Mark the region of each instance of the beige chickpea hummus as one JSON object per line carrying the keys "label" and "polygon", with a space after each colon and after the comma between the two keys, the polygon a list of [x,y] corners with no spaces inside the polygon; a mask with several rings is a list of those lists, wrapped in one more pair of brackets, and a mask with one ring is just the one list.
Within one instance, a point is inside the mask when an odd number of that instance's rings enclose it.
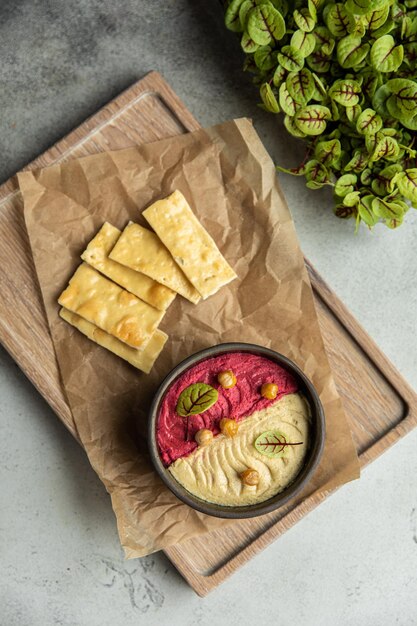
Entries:
{"label": "beige chickpea hummus", "polygon": [[[247,417],[240,422],[238,433],[231,438],[219,433],[209,445],[199,447],[187,456],[179,458],[170,465],[168,469],[175,478],[180,483],[192,494],[203,500],[225,506],[241,506],[257,504],[270,498],[285,489],[297,476],[303,464],[309,441],[309,430],[311,414],[308,402],[299,392],[284,396],[277,402]],[[285,435],[287,441],[303,442],[301,445],[287,446],[280,456],[272,458],[258,452],[254,445],[255,439],[264,432],[277,430]],[[250,486],[243,483],[239,475],[249,467],[255,469],[259,475],[259,483],[255,486]]]}

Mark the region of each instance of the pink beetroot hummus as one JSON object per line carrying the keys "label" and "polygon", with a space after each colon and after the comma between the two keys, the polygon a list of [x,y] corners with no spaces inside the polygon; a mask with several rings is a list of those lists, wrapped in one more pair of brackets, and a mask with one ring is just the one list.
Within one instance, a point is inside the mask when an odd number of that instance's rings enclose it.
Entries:
{"label": "pink beetroot hummus", "polygon": [[[296,379],[286,370],[268,358],[243,352],[233,352],[203,360],[186,371],[171,385],[163,400],[157,421],[157,439],[159,450],[163,463],[168,466],[177,459],[187,455],[197,448],[194,438],[196,432],[201,429],[210,429],[214,435],[220,433],[219,422],[222,418],[232,418],[238,421],[278,401],[283,396],[297,391]],[[218,390],[218,401],[205,412],[187,417],[180,417],[176,411],[177,402],[181,392],[190,385],[198,382],[208,384]],[[217,374],[224,370],[232,370],[238,380],[236,386],[230,389],[223,389],[217,381]],[[280,392],[275,400],[267,400],[261,396],[261,388],[264,383],[277,383]]]}

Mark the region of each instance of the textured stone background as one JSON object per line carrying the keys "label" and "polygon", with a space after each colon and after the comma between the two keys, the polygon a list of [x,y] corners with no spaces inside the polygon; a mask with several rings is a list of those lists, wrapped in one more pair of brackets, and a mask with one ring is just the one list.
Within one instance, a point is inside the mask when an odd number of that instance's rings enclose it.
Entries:
{"label": "textured stone background", "polygon": [[[15,626],[138,624],[254,624],[273,620],[276,625],[354,625],[417,624],[417,432],[412,433],[366,470],[360,481],[345,487],[203,601],[196,597],[161,554],[139,560],[124,562],[108,497],[82,452],[6,353],[0,349],[0,414],[2,427],[0,462],[3,486],[0,496],[0,625]],[[5,180],[150,69],[161,72],[204,126],[241,116],[253,117],[257,129],[277,162],[296,164],[303,150],[283,132],[280,121],[257,108],[255,90],[240,68],[242,59],[236,39],[223,28],[221,10],[216,0],[118,0],[84,0],[65,2],[58,0],[3,0],[0,5],[0,100],[1,122],[0,180]],[[353,225],[333,218],[329,194],[308,191],[300,178],[280,177],[294,218],[304,252],[412,385],[417,385],[416,314],[417,309],[416,238],[417,212],[409,213],[404,226],[394,233],[382,228],[353,234]]]}

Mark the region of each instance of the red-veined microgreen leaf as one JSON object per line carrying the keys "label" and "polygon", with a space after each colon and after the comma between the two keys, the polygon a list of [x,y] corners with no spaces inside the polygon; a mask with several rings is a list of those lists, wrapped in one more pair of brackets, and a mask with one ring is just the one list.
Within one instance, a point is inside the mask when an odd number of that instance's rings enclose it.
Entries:
{"label": "red-veined microgreen leaf", "polygon": [[286,85],[289,93],[295,101],[301,105],[306,105],[313,96],[315,88],[315,84],[311,73],[308,69],[304,68],[297,72],[291,72],[286,79]]}
{"label": "red-veined microgreen leaf", "polygon": [[374,198],[372,202],[372,209],[374,214],[381,218],[386,219],[402,219],[404,212],[402,206],[394,202],[389,202],[382,198]]}
{"label": "red-veined microgreen leaf", "polygon": [[260,93],[262,101],[264,105],[267,110],[273,113],[280,113],[280,108],[274,93],[269,83],[263,83],[260,89]]}
{"label": "red-veined microgreen leaf", "polygon": [[306,133],[304,132],[297,126],[293,117],[286,115],[285,114],[284,121],[284,125],[288,132],[292,135],[299,138],[304,137],[302,138],[306,137]]}
{"label": "red-veined microgreen leaf", "polygon": [[341,145],[339,140],[337,138],[326,141],[317,142],[314,155],[317,160],[327,166],[333,164],[340,158],[341,152]]}
{"label": "red-veined microgreen leaf", "polygon": [[354,27],[355,21],[353,17],[346,9],[344,3],[331,3],[326,5],[323,12],[323,18],[326,25],[329,30],[334,37],[340,38],[346,35],[350,32],[350,29]]}
{"label": "red-veined microgreen leaf", "polygon": [[293,15],[294,20],[298,28],[299,29],[306,32],[311,32],[315,25],[315,19],[309,12],[308,8],[303,8],[299,9],[295,9]]}
{"label": "red-veined microgreen leaf", "polygon": [[296,112],[294,119],[295,123],[299,130],[307,135],[319,135],[326,129],[326,120],[330,119],[331,116],[330,111],[327,107],[320,105],[313,104],[307,106]]}
{"label": "red-veined microgreen leaf", "polygon": [[282,110],[288,115],[292,117],[295,113],[297,108],[297,103],[290,94],[287,87],[287,85],[285,82],[281,84],[279,91],[279,104]]}
{"label": "red-veined microgreen leaf", "polygon": [[417,168],[411,168],[400,174],[396,178],[396,184],[400,192],[406,199],[410,200],[413,204],[417,203]]}
{"label": "red-veined microgreen leaf", "polygon": [[235,32],[241,32],[243,29],[239,17],[239,11],[242,4],[245,0],[232,0],[228,6],[226,10],[225,17],[225,24],[228,29]]}
{"label": "red-veined microgreen leaf", "polygon": [[390,160],[394,160],[398,157],[399,153],[399,147],[397,141],[392,137],[387,136],[383,136],[376,144],[374,151],[370,157],[370,161],[377,161],[381,159]]}
{"label": "red-veined microgreen leaf", "polygon": [[254,443],[255,449],[261,454],[270,458],[276,458],[284,456],[285,453],[289,447],[303,445],[303,441],[292,442],[288,440],[286,435],[282,431],[276,430],[271,430],[264,432],[257,437]]}
{"label": "red-veined microgreen leaf", "polygon": [[298,71],[302,69],[304,65],[304,58],[301,52],[291,45],[287,45],[282,47],[277,57],[279,63],[282,67],[290,72],[294,72]]}
{"label": "red-veined microgreen leaf", "polygon": [[218,391],[214,388],[204,383],[194,383],[184,389],[179,396],[176,407],[177,414],[183,417],[200,414],[204,412],[217,402],[218,398]]}
{"label": "red-veined microgreen leaf", "polygon": [[361,197],[357,205],[357,210],[360,216],[362,221],[370,227],[374,226],[378,222],[379,218],[374,212],[372,208],[372,203],[375,197],[371,195],[367,195],[362,197]]}
{"label": "red-veined microgreen leaf", "polygon": [[362,39],[358,36],[353,34],[347,36],[340,40],[337,46],[337,58],[340,65],[344,68],[352,68],[360,64],[368,54],[370,47],[368,43],[362,43]]}
{"label": "red-veined microgreen leaf", "polygon": [[373,134],[377,132],[382,128],[383,122],[381,117],[371,108],[367,108],[358,116],[356,124],[356,128],[359,133],[364,135]]}
{"label": "red-veined microgreen leaf", "polygon": [[271,69],[276,66],[276,52],[269,46],[259,48],[259,49],[255,51],[254,56],[254,60],[257,67],[262,71],[267,71]]}
{"label": "red-veined microgreen leaf", "polygon": [[241,42],[241,46],[244,52],[248,53],[249,54],[254,53],[260,46],[252,40],[250,36],[246,32],[242,34]]}
{"label": "red-veined microgreen leaf", "polygon": [[347,107],[351,107],[358,104],[361,91],[361,87],[357,81],[350,79],[342,79],[334,82],[328,93],[331,98],[343,106]]}
{"label": "red-veined microgreen leaf", "polygon": [[379,29],[385,23],[388,18],[390,10],[389,4],[386,5],[369,13],[366,14],[366,18],[368,23],[368,28],[372,31]]}
{"label": "red-veined microgreen leaf", "polygon": [[263,4],[253,9],[248,16],[247,25],[247,30],[250,37],[253,41],[259,45],[267,45],[274,41],[282,39],[285,34],[286,30],[284,19],[279,11],[269,4]]}
{"label": "red-veined microgreen leaf", "polygon": [[337,196],[342,197],[346,196],[350,192],[354,191],[354,186],[357,181],[357,176],[354,174],[345,174],[341,176],[336,182],[335,187],[335,192]]}
{"label": "red-veined microgreen leaf", "polygon": [[304,58],[308,57],[315,49],[316,41],[314,35],[311,33],[307,33],[301,30],[296,30],[293,34],[290,41],[290,45],[301,53]]}
{"label": "red-veined microgreen leaf", "polygon": [[372,66],[378,71],[386,73],[395,71],[399,68],[402,62],[404,53],[402,45],[397,45],[393,37],[387,34],[377,39],[372,45],[370,57]]}

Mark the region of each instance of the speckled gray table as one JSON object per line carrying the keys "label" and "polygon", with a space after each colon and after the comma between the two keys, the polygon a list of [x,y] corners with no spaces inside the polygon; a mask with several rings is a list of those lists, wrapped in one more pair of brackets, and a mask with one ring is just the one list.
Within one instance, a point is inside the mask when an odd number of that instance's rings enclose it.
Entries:
{"label": "speckled gray table", "polygon": [[[0,624],[6,626],[172,624],[256,624],[273,620],[275,624],[380,626],[417,624],[417,432],[413,432],[369,467],[359,481],[346,486],[204,600],[195,596],[162,555],[124,562],[109,500],[83,453],[5,352],[0,349],[0,463],[3,487],[0,497]],[[174,0],[134,1],[84,0],[70,3],[59,0],[16,0],[0,4],[1,87],[0,92],[1,127],[0,180],[6,179],[128,85],[151,69],[159,69],[201,123],[207,126],[231,117],[250,116],[276,161],[297,163],[302,148],[284,133],[279,121],[257,109],[253,85],[240,71],[241,57],[236,40],[223,30],[221,12],[216,0]],[[405,224],[396,233],[380,228],[354,236],[352,225],[332,217],[329,195],[306,190],[301,179],[281,178],[296,224],[304,252],[412,385],[417,384],[417,273],[417,212],[409,212]]]}

